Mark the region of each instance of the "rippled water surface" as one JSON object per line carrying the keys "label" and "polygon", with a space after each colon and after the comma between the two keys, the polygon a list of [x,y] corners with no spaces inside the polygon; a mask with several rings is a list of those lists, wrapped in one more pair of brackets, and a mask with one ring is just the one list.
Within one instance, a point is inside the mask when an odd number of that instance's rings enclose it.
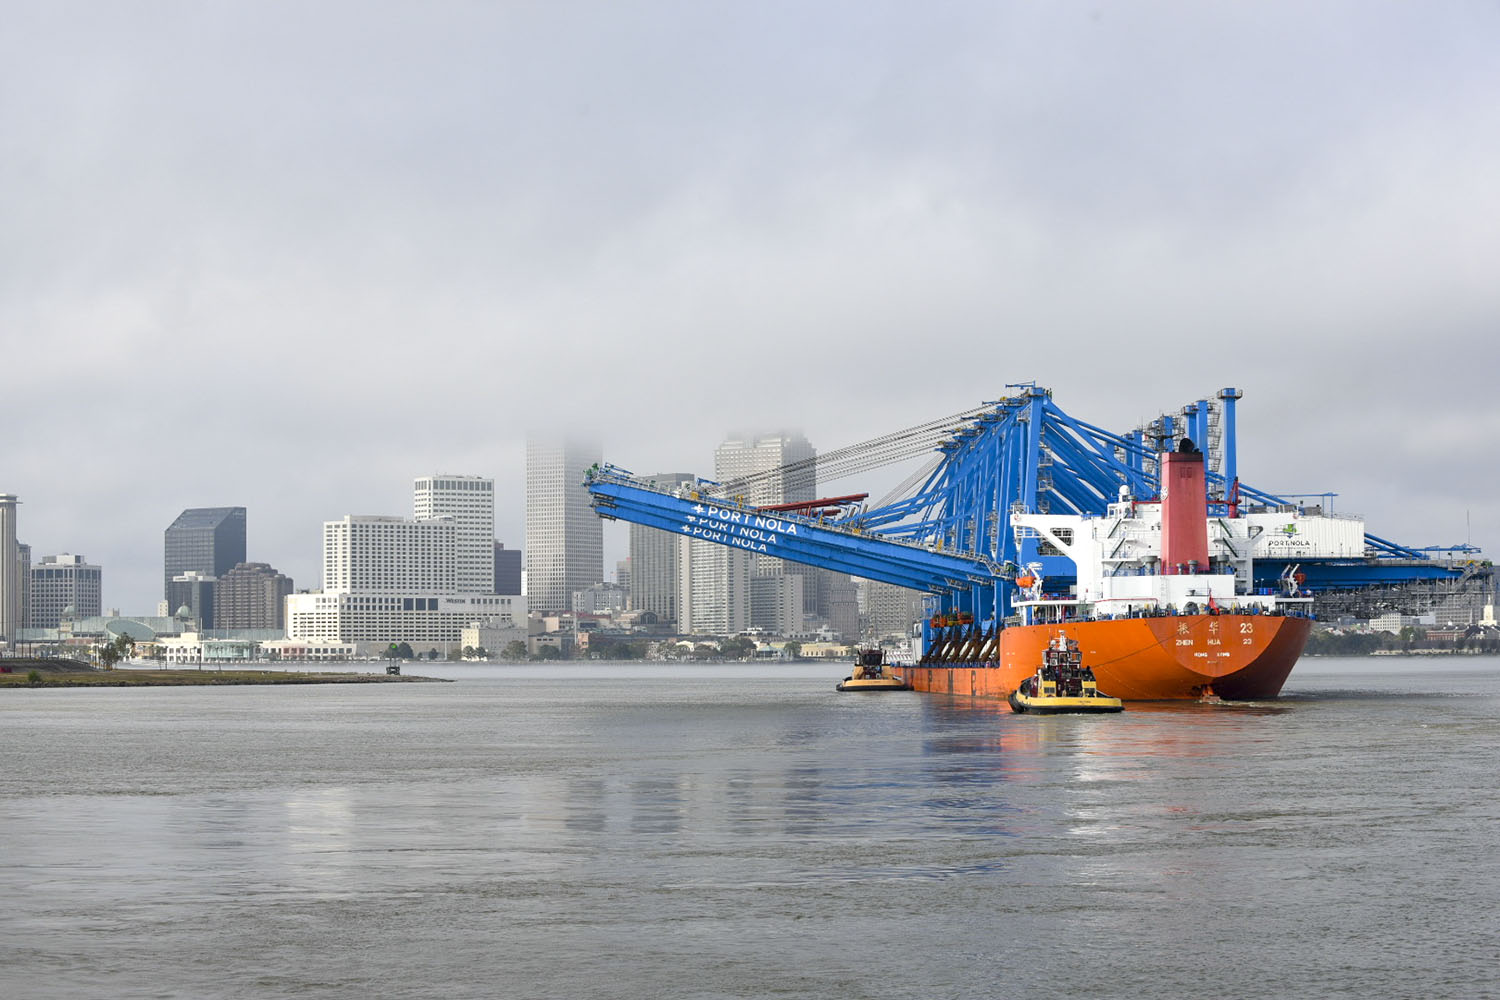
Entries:
{"label": "rippled water surface", "polygon": [[1304,660],[1279,701],[1250,705],[1134,705],[1115,717],[1015,717],[1002,705],[918,694],[836,695],[837,666],[662,667],[635,665],[421,668],[454,683],[349,686],[0,691],[5,764],[0,773],[0,997],[38,997],[1148,997],[1468,997],[1500,993],[1500,803],[1500,660]]}

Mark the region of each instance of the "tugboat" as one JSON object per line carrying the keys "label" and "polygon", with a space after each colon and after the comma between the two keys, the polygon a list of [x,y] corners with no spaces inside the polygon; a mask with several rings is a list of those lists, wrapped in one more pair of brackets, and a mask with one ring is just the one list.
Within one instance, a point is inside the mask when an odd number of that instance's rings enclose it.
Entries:
{"label": "tugboat", "polygon": [[893,672],[889,664],[884,661],[884,653],[879,649],[865,649],[857,654],[854,668],[851,675],[836,685],[835,690],[840,692],[861,691],[902,691],[911,690],[911,686],[904,679]]}
{"label": "tugboat", "polygon": [[1100,693],[1092,670],[1082,665],[1078,642],[1058,634],[1044,651],[1042,667],[1032,676],[1027,678],[1009,695],[1008,700],[1013,712],[1047,714],[1072,713],[1109,713],[1123,711],[1123,700]]}

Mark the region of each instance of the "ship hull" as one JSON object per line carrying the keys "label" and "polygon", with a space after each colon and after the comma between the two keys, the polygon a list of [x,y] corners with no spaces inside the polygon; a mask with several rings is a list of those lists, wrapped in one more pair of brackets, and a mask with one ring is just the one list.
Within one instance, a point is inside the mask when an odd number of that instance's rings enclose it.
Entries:
{"label": "ship hull", "polygon": [[1057,625],[1016,626],[1001,631],[997,660],[983,663],[920,664],[901,671],[913,690],[1005,700],[1021,681],[1035,673],[1048,644],[1060,634],[1078,641],[1084,664],[1093,670],[1100,691],[1127,701],[1197,699],[1210,694],[1229,700],[1256,700],[1276,697],[1302,651],[1311,629],[1310,619],[1264,615],[1210,615],[1206,614],[1074,622]]}

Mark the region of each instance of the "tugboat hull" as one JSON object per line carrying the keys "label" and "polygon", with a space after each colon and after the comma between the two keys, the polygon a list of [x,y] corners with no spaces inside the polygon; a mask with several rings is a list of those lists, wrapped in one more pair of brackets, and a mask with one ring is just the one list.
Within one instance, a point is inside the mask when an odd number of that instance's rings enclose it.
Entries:
{"label": "tugboat hull", "polygon": [[1012,711],[1018,714],[1104,714],[1122,712],[1123,706],[1120,699],[1104,696],[1088,697],[1049,697],[1043,696],[1029,697],[1017,692],[1013,692],[1007,697]]}
{"label": "tugboat hull", "polygon": [[835,690],[842,692],[910,691],[913,687],[898,676],[884,676],[886,677],[857,679],[847,678],[836,685]]}

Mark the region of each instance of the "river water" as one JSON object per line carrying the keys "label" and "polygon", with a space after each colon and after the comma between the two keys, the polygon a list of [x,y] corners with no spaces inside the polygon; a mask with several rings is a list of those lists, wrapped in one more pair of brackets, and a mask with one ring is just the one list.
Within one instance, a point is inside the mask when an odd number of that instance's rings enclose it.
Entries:
{"label": "river water", "polygon": [[407,667],[454,683],[275,687],[22,690],[0,692],[0,997],[144,997],[1045,997],[1468,997],[1500,994],[1500,867],[1497,863],[1500,659],[1424,659],[1303,660],[1279,701],[1249,705],[1132,705],[1115,717],[1015,717],[1002,705],[920,694],[837,695],[841,665]]}

